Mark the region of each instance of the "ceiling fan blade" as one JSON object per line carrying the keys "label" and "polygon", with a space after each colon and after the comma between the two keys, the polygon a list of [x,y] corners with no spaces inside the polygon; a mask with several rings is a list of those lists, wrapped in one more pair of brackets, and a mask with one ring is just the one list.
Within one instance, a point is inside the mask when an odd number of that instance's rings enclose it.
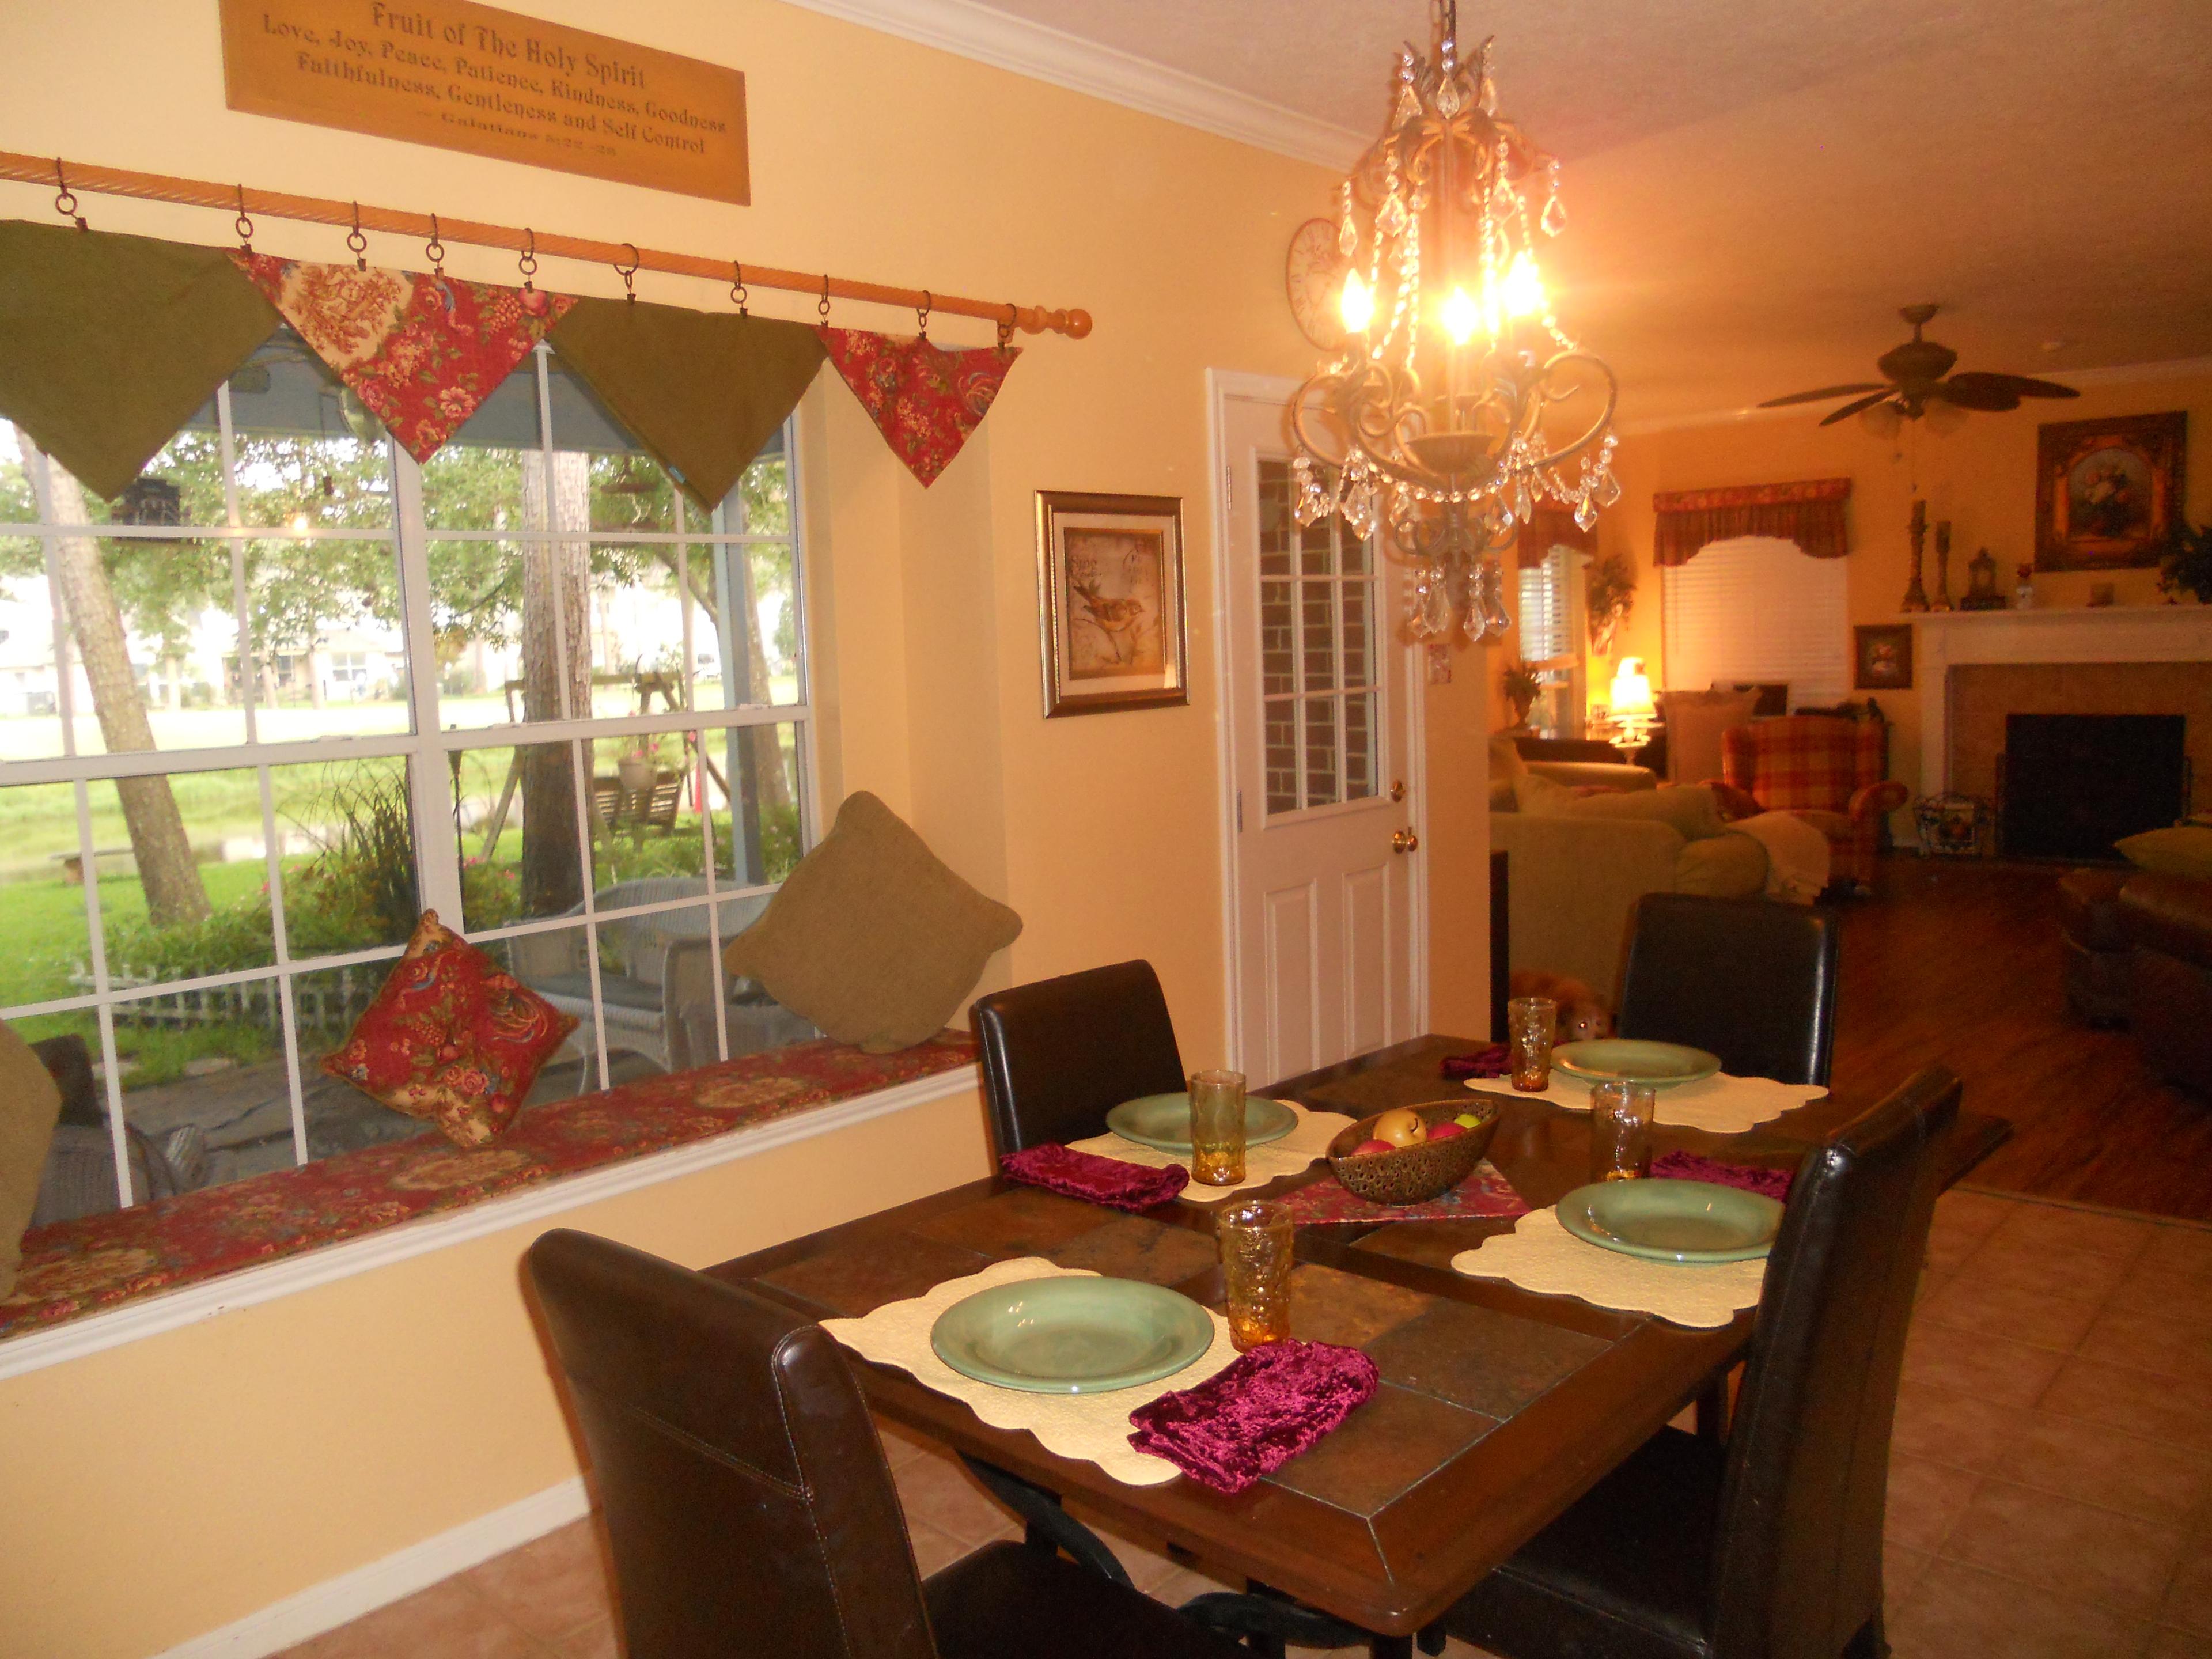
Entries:
{"label": "ceiling fan blade", "polygon": [[1892,388],[1884,386],[1872,395],[1857,399],[1831,412],[1821,420],[1820,426],[1832,425],[1882,402],[1891,395]]}
{"label": "ceiling fan blade", "polygon": [[2080,395],[2076,389],[2062,384],[2025,376],[2000,373],[1969,371],[1951,375],[1949,384],[1956,386],[1965,383],[1975,386],[2002,390],[2016,398],[2075,398]]}
{"label": "ceiling fan blade", "polygon": [[1958,375],[1929,387],[1928,395],[1962,409],[1987,411],[2002,411],[2018,408],[2019,396],[2001,382],[2008,377],[1995,375],[1973,376]]}
{"label": "ceiling fan blade", "polygon": [[1887,392],[1890,389],[1887,384],[1860,383],[1838,386],[1797,393],[1767,400],[1756,406],[1761,408],[1774,408],[1824,400],[1834,398],[1875,391]]}

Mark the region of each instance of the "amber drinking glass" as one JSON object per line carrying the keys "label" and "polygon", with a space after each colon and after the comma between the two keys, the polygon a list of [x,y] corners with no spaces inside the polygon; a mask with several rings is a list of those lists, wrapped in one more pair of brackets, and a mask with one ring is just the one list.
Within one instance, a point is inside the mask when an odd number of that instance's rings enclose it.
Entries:
{"label": "amber drinking glass", "polygon": [[1595,1085],[1590,1091],[1590,1179],[1596,1182],[1649,1176],[1652,1158],[1652,1131],[1656,1115],[1656,1091],[1650,1085],[1620,1080]]}
{"label": "amber drinking glass", "polygon": [[1226,1314],[1234,1346],[1240,1351],[1290,1339],[1290,1279],[1293,1263],[1295,1229],[1291,1213],[1280,1204],[1249,1200],[1226,1208],[1218,1219],[1218,1235],[1226,1291]]}
{"label": "amber drinking glass", "polygon": [[1518,998],[1508,1002],[1507,1020],[1511,1057],[1511,1085],[1517,1091],[1540,1092],[1549,1085],[1552,1050],[1556,1033],[1558,1007],[1554,1000],[1544,998]]}
{"label": "amber drinking glass", "polygon": [[1192,1178],[1212,1186],[1232,1186],[1246,1179],[1245,1077],[1234,1071],[1208,1070],[1192,1074],[1188,1086],[1191,1103]]}

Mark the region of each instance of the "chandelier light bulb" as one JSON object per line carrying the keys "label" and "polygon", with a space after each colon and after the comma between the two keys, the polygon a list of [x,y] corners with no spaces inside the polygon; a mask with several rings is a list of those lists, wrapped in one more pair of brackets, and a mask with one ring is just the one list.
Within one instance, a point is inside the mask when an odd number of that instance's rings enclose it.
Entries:
{"label": "chandelier light bulb", "polygon": [[1480,312],[1475,302],[1462,288],[1455,286],[1443,302],[1440,313],[1440,322],[1455,346],[1465,346],[1472,338],[1481,321]]}
{"label": "chandelier light bulb", "polygon": [[1516,256],[1504,279],[1502,289],[1503,307],[1507,315],[1516,319],[1540,315],[1547,309],[1547,298],[1535,260],[1525,249]]}
{"label": "chandelier light bulb", "polygon": [[1340,313],[1347,332],[1364,335],[1367,332],[1372,320],[1374,307],[1373,294],[1356,270],[1346,271],[1340,295]]}

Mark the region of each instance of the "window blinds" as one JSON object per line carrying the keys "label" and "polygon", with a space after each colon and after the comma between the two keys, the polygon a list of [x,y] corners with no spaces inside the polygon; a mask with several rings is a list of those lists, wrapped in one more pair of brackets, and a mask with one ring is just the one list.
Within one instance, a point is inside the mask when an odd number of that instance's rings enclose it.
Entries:
{"label": "window blinds", "polygon": [[1686,564],[1667,568],[1663,574],[1664,684],[1670,690],[1701,690],[1718,682],[1788,682],[1792,707],[1841,700],[1850,692],[1849,631],[1845,560],[1807,557],[1791,541],[1754,537],[1710,543]]}
{"label": "window blinds", "polygon": [[1566,658],[1572,654],[1567,550],[1554,546],[1540,565],[1519,570],[1521,656],[1528,663],[1541,663]]}

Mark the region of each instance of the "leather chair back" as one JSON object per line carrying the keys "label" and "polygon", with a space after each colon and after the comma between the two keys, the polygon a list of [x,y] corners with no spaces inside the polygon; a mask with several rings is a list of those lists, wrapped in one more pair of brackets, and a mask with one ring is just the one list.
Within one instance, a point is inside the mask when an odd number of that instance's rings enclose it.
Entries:
{"label": "leather chair back", "polygon": [[538,1237],[525,1257],[572,1398],[611,1540],[628,1659],[725,1659],[734,1654],[791,1653],[864,1659],[934,1659],[935,1651],[900,1507],[862,1396],[834,1341],[816,1325],[756,1295],[611,1242],[562,1229]]}
{"label": "leather chair back", "polygon": [[1733,899],[1654,892],[1640,898],[1633,914],[1616,1024],[1620,1036],[1689,1044],[1718,1055],[1727,1073],[1824,1085],[1831,1073],[1840,931],[1829,912],[1760,898]]}
{"label": "leather chair back", "polygon": [[1104,1133],[1106,1111],[1134,1097],[1182,1091],[1188,1085],[1158,978],[1148,963],[1138,959],[1017,987],[979,999],[971,1008],[971,1026],[980,1042],[981,1072],[995,1150],[1000,1156],[1043,1143],[1066,1143]]}
{"label": "leather chair back", "polygon": [[1899,1374],[1937,1188],[1936,1145],[1955,1118],[1962,1085],[1950,1072],[1931,1066],[1803,1158],[1771,1256],[1729,1443],[1711,1593],[1714,1659],[1834,1659],[1881,1608],[1884,1504]]}

